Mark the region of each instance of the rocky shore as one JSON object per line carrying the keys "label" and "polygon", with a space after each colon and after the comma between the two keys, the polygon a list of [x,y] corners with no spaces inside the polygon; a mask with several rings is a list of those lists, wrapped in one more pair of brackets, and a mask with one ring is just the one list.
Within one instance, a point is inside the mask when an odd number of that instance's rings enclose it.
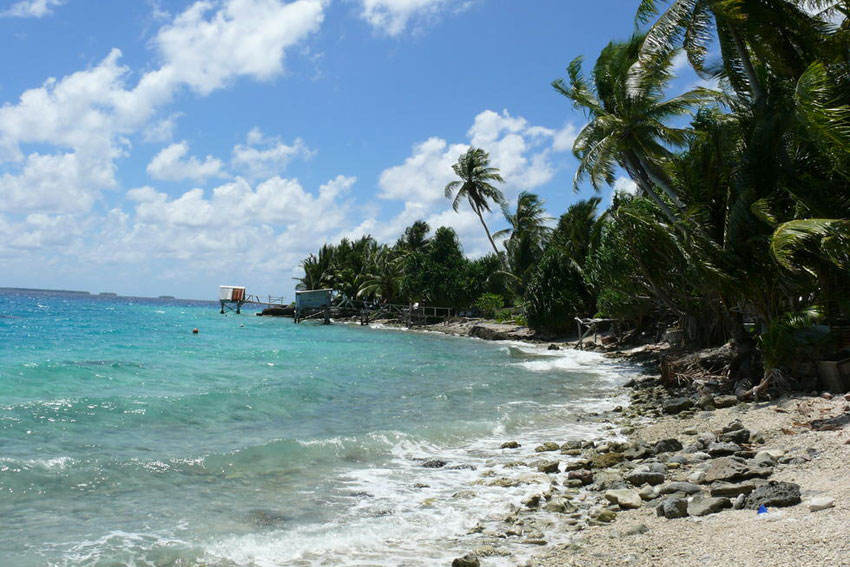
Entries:
{"label": "rocky shore", "polygon": [[[487,541],[453,563],[455,567],[486,565],[489,557],[507,555],[507,541],[547,547],[530,560],[519,563],[535,567],[575,566],[786,565],[850,565],[850,400],[848,396],[788,397],[765,403],[740,403],[732,396],[675,397],[650,376],[630,384],[632,404],[615,410],[613,424],[627,439],[603,441],[573,441],[543,440],[533,451],[541,458],[516,466],[528,466],[549,479],[546,489],[514,504],[511,513],[502,519],[498,528],[479,526],[475,531]],[[500,451],[518,451],[517,443],[504,443]],[[551,546],[548,541],[569,533],[567,540]],[[499,483],[495,476],[485,482]]]}

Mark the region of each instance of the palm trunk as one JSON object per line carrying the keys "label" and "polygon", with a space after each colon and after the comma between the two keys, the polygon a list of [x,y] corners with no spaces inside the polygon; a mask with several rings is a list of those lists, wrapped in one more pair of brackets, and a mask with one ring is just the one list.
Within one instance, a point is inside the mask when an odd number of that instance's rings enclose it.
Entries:
{"label": "palm trunk", "polygon": [[679,209],[684,209],[685,206],[677,196],[668,182],[655,173],[653,168],[642,155],[635,152],[635,154],[639,161],[642,168],[651,181],[661,189]]}
{"label": "palm trunk", "polygon": [[494,241],[490,232],[484,220],[479,208],[473,207],[475,212],[479,218],[481,223],[484,228],[486,235],[497,257],[500,261],[505,271],[508,272],[510,271],[508,266],[505,260],[499,252]]}
{"label": "palm trunk", "polygon": [[665,217],[669,220],[671,224],[676,224],[678,220],[670,208],[652,189],[652,184],[634,152],[630,152],[626,155],[625,164],[626,168],[632,178],[639,186],[644,194],[648,196],[661,210]]}
{"label": "palm trunk", "polygon": [[743,69],[751,86],[754,102],[759,102],[763,97],[763,90],[757,76],[745,44],[738,33],[729,26],[729,32],[741,59]]}

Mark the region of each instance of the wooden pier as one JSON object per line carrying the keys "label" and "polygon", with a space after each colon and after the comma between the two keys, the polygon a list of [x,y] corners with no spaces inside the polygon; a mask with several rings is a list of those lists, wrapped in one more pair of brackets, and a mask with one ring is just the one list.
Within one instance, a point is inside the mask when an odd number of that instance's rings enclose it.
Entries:
{"label": "wooden pier", "polygon": [[444,321],[452,316],[452,309],[444,307],[420,306],[416,304],[382,304],[374,307],[361,309],[360,314],[360,324],[365,325],[381,320],[396,320],[404,322],[408,328],[417,325],[425,325],[436,320]]}
{"label": "wooden pier", "polygon": [[285,305],[283,297],[251,295],[246,293],[246,288],[242,286],[230,286],[222,285],[220,289],[219,299],[220,303],[220,313],[224,314],[229,311],[234,311],[240,315],[242,306],[246,304],[259,305],[263,305],[267,307],[282,307]]}

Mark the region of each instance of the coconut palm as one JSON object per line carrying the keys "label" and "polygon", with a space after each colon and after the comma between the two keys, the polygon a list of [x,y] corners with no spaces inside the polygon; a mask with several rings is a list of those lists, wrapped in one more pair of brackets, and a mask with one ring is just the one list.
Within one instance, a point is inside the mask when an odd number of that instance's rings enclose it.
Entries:
{"label": "coconut palm", "polygon": [[552,84],[556,91],[570,99],[575,107],[584,109],[591,119],[576,138],[573,149],[580,162],[574,178],[576,190],[583,179],[588,178],[595,189],[599,190],[602,183],[613,185],[617,166],[623,167],[637,184],[640,191],[654,201],[671,223],[679,220],[665,200],[656,193],[656,186],[678,210],[684,207],[666,170],[666,164],[675,157],[670,148],[683,147],[688,140],[690,129],[670,126],[668,121],[688,114],[694,106],[715,100],[718,93],[702,88],[695,89],[668,100],[663,100],[663,91],[672,76],[669,72],[672,61],[669,53],[665,64],[644,75],[640,81],[629,80],[630,73],[637,62],[644,35],[635,33],[626,43],[611,42],[603,50],[594,66],[592,85],[583,77],[580,58],[573,60],[567,68],[568,82],[558,78]]}
{"label": "coconut palm", "polygon": [[465,198],[483,226],[487,237],[495,253],[501,260],[506,272],[508,268],[504,258],[500,255],[489,229],[484,221],[482,211],[491,212],[490,203],[493,202],[503,207],[505,200],[502,192],[490,182],[504,182],[497,168],[489,166],[489,154],[481,148],[470,147],[467,152],[459,156],[458,160],[452,167],[455,173],[460,179],[448,183],[445,188],[446,198],[451,199],[453,210],[458,211],[461,201]]}
{"label": "coconut palm", "polygon": [[541,257],[548,237],[552,230],[547,224],[554,219],[546,215],[543,201],[535,194],[524,191],[518,195],[515,213],[510,212],[507,206],[503,207],[503,212],[510,227],[492,234],[494,238],[507,238],[504,244],[507,254],[509,263],[513,274],[522,280],[527,272]]}

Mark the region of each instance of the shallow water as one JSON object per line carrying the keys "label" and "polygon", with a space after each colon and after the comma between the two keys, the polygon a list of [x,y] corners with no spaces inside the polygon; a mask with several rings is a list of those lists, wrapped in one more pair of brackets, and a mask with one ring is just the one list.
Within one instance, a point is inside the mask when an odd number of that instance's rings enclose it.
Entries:
{"label": "shallow water", "polygon": [[[517,439],[527,447],[543,440],[601,435],[600,426],[581,420],[580,412],[604,410],[617,403],[613,389],[631,373],[591,353],[546,350],[521,343],[495,343],[430,334],[337,325],[293,324],[292,320],[218,314],[217,304],[176,301],[0,291],[0,546],[7,565],[259,566],[284,565],[442,565],[470,546],[466,532],[483,518],[497,515],[535,486],[492,489],[476,483],[486,469],[511,474],[504,466],[517,456],[497,449],[504,439]],[[421,462],[435,457],[450,463],[441,469],[425,468]]]}

